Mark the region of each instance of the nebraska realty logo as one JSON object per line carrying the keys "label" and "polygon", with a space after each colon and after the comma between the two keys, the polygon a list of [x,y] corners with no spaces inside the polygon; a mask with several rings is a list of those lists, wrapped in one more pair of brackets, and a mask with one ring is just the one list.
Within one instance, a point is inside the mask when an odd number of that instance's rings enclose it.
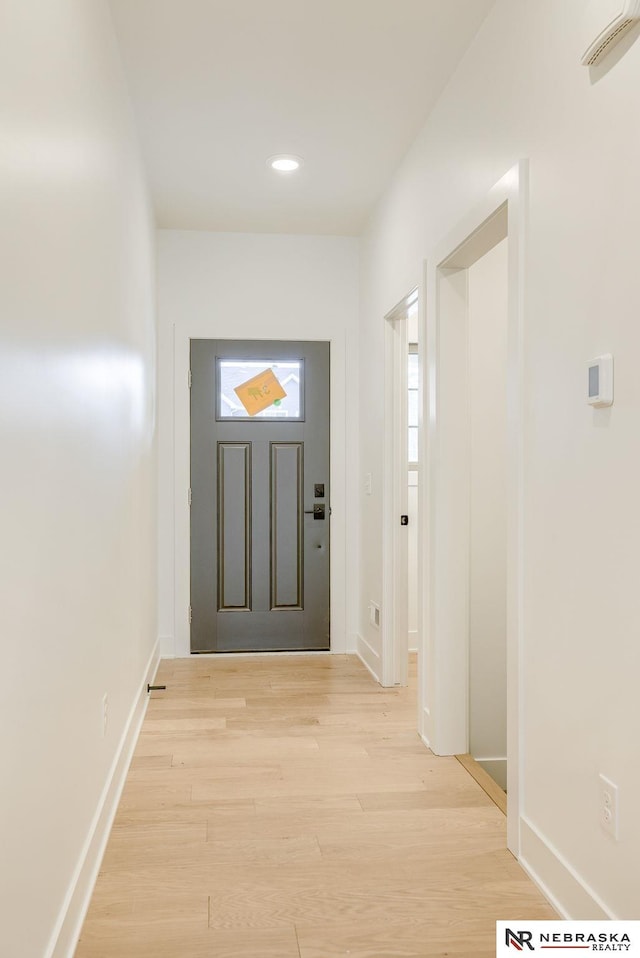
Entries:
{"label": "nebraska realty logo", "polygon": [[496,922],[496,956],[514,956],[516,952],[530,953],[543,950],[548,953],[561,952],[566,955],[568,951],[617,952],[627,955],[640,956],[640,921],[539,921],[529,922],[516,920]]}

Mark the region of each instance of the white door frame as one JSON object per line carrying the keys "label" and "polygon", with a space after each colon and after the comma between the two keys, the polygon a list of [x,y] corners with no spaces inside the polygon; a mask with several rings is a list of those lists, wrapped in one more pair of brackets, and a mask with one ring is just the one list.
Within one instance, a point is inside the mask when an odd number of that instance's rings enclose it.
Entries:
{"label": "white door frame", "polygon": [[507,845],[517,857],[519,850],[519,827],[522,805],[522,720],[521,668],[523,637],[523,389],[524,267],[525,220],[528,166],[524,160],[512,168],[468,216],[439,243],[425,263],[422,325],[419,339],[424,358],[423,442],[424,478],[419,495],[420,525],[419,580],[425,587],[419,615],[419,630],[422,665],[419,678],[420,735],[438,755],[460,754],[468,751],[468,517],[465,503],[464,453],[465,439],[446,427],[451,404],[457,404],[457,422],[469,397],[452,391],[444,398],[439,374],[444,335],[454,353],[457,320],[466,325],[467,297],[467,268],[507,236],[508,262],[508,329],[507,542],[507,732],[508,800]]}
{"label": "white door frame", "polygon": [[408,343],[407,320],[409,310],[419,297],[416,288],[385,316],[384,432],[383,487],[383,568],[381,626],[382,639],[381,672],[380,681],[384,687],[408,684],[408,528],[401,525],[401,516],[408,514],[408,441],[407,412]]}

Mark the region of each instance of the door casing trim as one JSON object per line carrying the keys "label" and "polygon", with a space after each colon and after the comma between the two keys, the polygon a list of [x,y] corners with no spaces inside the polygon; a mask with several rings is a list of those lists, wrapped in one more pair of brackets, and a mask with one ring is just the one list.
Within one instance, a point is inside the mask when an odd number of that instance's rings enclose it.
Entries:
{"label": "door casing trim", "polygon": [[440,490],[447,479],[441,459],[441,435],[438,406],[439,330],[441,321],[440,282],[446,270],[465,269],[487,251],[504,226],[500,224],[501,209],[506,211],[508,270],[507,578],[507,739],[508,783],[507,846],[518,857],[520,848],[520,823],[524,807],[523,778],[524,761],[522,667],[524,639],[524,556],[523,537],[524,515],[524,459],[523,340],[525,328],[525,259],[528,164],[524,159],[505,174],[482,201],[434,249],[424,264],[421,301],[426,305],[420,317],[420,347],[423,353],[424,383],[420,443],[423,455],[425,480],[419,489],[419,511],[421,528],[418,576],[424,588],[419,610],[420,654],[419,685],[419,732],[436,754],[451,755],[467,752],[468,643],[464,648],[460,629],[453,638],[444,629],[447,612],[459,599],[452,591],[451,572],[443,550]]}

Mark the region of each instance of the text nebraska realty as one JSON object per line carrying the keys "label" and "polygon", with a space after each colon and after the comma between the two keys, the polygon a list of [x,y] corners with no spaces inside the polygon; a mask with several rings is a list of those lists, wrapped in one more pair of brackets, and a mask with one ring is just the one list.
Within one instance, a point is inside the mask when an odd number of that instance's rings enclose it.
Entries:
{"label": "text nebraska realty", "polygon": [[[605,932],[595,933],[567,932],[545,933],[540,932],[538,936],[539,940],[538,947],[550,950],[555,948],[570,949],[589,949],[595,951],[620,952],[628,951],[632,944],[630,936],[626,933]],[[536,950],[531,940],[534,935],[530,932],[518,932],[514,934],[510,929],[506,929],[506,944],[523,951],[525,947],[531,950]]]}

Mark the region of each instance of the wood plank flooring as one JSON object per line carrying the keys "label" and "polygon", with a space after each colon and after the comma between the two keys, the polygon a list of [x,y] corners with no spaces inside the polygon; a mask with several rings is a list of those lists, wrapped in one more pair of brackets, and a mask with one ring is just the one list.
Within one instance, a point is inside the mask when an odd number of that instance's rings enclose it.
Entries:
{"label": "wood plank flooring", "polygon": [[455,758],[437,758],[424,747],[416,732],[415,666],[409,689],[381,690],[355,656],[284,656],[203,657],[163,662],[156,681],[167,684],[167,692],[153,693],[75,958],[416,958],[442,956],[494,958],[495,919],[545,919],[556,915],[506,849],[505,817]]}

